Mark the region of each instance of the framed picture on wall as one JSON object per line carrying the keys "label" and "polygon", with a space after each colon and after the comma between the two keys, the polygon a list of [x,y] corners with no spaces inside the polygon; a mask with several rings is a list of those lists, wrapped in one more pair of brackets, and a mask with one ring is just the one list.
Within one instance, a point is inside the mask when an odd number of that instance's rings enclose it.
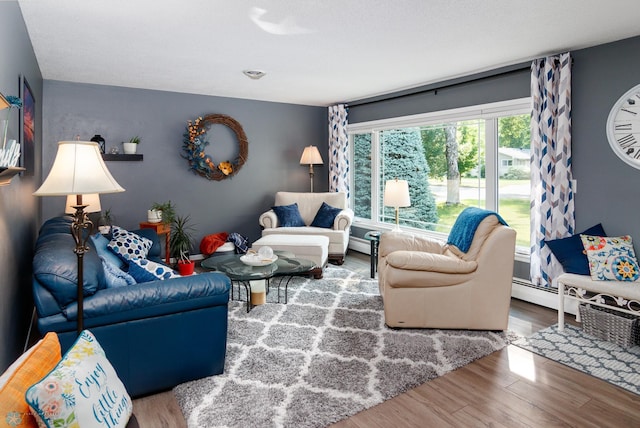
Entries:
{"label": "framed picture on wall", "polygon": [[22,162],[21,166],[26,169],[23,175],[33,176],[35,164],[34,162],[35,150],[35,100],[30,87],[24,75],[20,75],[20,97],[23,102],[20,116],[21,142],[21,156]]}

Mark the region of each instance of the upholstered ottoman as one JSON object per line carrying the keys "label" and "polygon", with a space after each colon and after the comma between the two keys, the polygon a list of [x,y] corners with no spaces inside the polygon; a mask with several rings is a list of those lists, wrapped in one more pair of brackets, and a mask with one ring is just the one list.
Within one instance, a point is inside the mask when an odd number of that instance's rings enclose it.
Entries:
{"label": "upholstered ottoman", "polygon": [[322,278],[323,269],[327,262],[328,258],[329,237],[317,235],[298,235],[276,234],[273,235],[267,235],[262,237],[253,243],[252,249],[257,251],[264,246],[268,246],[277,251],[286,251],[292,253],[298,258],[310,260],[316,264],[316,268],[312,272],[314,278],[318,279]]}

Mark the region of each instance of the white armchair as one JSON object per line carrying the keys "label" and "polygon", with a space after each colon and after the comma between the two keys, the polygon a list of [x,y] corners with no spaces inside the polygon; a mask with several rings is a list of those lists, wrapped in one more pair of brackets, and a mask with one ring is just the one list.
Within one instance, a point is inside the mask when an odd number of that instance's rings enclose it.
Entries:
{"label": "white armchair", "polygon": [[[353,210],[349,209],[346,193],[341,192],[308,193],[294,192],[276,192],[274,206],[290,205],[296,203],[301,216],[306,226],[296,227],[280,227],[278,218],[274,211],[270,210],[262,214],[259,218],[260,225],[263,229],[262,236],[276,234],[299,235],[321,235],[329,238],[328,259],[340,265],[344,262],[349,240],[350,230],[354,215]],[[335,219],[331,228],[323,228],[310,226],[323,202],[333,207],[342,209]]]}

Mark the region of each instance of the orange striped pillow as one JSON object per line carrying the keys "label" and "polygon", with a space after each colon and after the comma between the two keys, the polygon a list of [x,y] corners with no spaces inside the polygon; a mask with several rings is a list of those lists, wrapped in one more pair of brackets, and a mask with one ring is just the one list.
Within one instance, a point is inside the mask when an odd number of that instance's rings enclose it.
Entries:
{"label": "orange striped pillow", "polygon": [[0,377],[0,427],[4,424],[13,427],[32,427],[37,428],[37,424],[31,413],[25,398],[25,393],[28,388],[42,379],[54,368],[61,359],[61,349],[56,333],[50,332],[12,364]]}

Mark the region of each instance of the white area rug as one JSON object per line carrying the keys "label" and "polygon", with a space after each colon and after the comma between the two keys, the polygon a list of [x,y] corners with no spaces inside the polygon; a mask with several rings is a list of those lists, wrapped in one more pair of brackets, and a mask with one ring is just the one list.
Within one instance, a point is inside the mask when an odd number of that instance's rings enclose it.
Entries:
{"label": "white area rug", "polygon": [[[323,427],[348,417],[506,346],[517,335],[500,332],[413,329],[391,330],[384,325],[383,308],[376,280],[361,277],[343,268],[328,266],[322,280],[295,278],[289,286],[289,301],[288,305],[271,303],[256,307],[248,314],[244,302],[230,301],[227,357],[224,374],[179,385],[173,390],[190,427]],[[276,298],[276,290],[272,289],[268,297],[269,302]]]}
{"label": "white area rug", "polygon": [[582,329],[566,324],[563,332],[558,332],[557,324],[535,333],[530,337],[517,340],[513,344],[520,347],[619,386],[640,395],[640,346],[625,348],[613,343],[601,340],[584,333]]}

